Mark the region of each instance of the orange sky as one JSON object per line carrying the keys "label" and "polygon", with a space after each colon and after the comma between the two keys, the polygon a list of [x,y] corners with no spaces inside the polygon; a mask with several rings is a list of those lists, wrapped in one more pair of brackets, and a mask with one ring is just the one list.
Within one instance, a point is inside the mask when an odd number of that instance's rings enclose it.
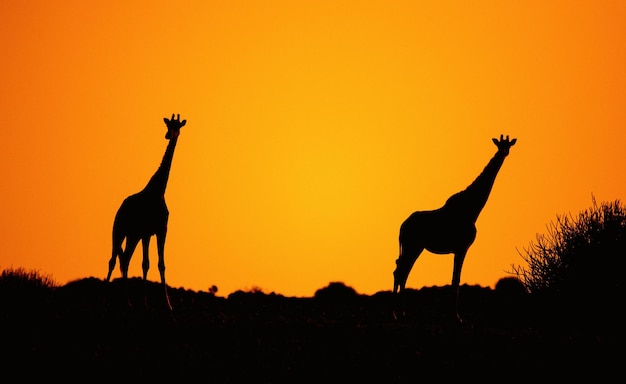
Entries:
{"label": "orange sky", "polygon": [[[626,2],[618,1],[367,1],[60,1],[4,1],[0,3],[1,84],[0,123],[4,139],[0,145],[0,171],[4,177],[0,194],[0,269],[20,267],[42,271],[60,283],[91,276],[105,278],[111,250],[111,231],[114,214],[124,198],[142,189],[158,166],[166,146],[164,118],[178,112],[187,122],[179,138],[166,195],[170,216],[166,253],[168,285],[196,290],[217,286],[219,295],[256,288],[291,296],[309,296],[332,281],[340,281],[365,294],[392,289],[400,223],[413,211],[439,208],[449,196],[470,184],[497,150],[490,139],[504,133],[519,139],[502,168],[486,206],[477,222],[478,236],[465,261],[461,282],[491,287],[522,260],[518,251],[536,239],[558,215],[587,209],[595,200],[610,201],[626,197],[624,145],[626,137]],[[412,288],[451,283],[452,256],[422,253],[406,285]],[[140,247],[132,259],[130,275],[141,276]],[[158,281],[155,244],[152,240],[150,280]]]}

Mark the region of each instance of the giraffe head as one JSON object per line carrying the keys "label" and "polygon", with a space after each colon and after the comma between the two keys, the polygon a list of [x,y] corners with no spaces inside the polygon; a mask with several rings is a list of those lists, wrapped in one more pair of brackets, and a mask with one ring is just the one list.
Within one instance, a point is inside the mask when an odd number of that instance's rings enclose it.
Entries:
{"label": "giraffe head", "polygon": [[499,140],[495,138],[492,139],[494,143],[498,148],[498,152],[502,154],[503,156],[507,156],[509,153],[509,149],[516,143],[517,139],[515,137],[511,140],[509,140],[509,136],[507,135],[505,140],[503,136],[504,135],[500,135],[500,139]]}
{"label": "giraffe head", "polygon": [[178,114],[176,118],[173,113],[171,119],[164,118],[164,121],[167,127],[167,132],[164,138],[169,139],[178,137],[181,128],[186,124],[186,120],[180,121],[180,114]]}

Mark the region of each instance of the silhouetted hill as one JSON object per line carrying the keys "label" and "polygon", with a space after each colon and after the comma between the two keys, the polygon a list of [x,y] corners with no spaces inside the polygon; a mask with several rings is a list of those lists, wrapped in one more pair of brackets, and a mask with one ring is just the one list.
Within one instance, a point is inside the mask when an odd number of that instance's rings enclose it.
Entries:
{"label": "silhouetted hill", "polygon": [[456,323],[452,303],[454,295],[450,287],[431,287],[406,291],[406,315],[398,320],[392,316],[397,297],[387,290],[370,296],[361,295],[342,283],[331,283],[308,298],[297,298],[259,291],[231,293],[228,297],[170,287],[169,292],[174,311],[170,313],[164,305],[161,285],[149,281],[147,289],[148,308],[143,307],[143,283],[139,278],[130,279],[128,289],[133,307],[127,307],[124,285],[119,279],[108,283],[95,278],[86,278],[52,289],[35,292],[23,292],[17,287],[0,287],[3,364],[6,376],[12,372],[22,379],[105,380],[158,380],[197,381],[214,383],[355,382],[407,383],[453,379],[543,380],[590,377],[601,381],[617,372],[619,355],[612,351],[623,346],[623,332],[616,327],[588,326],[564,319],[520,292],[464,285],[461,292],[461,311],[465,319],[463,324]]}

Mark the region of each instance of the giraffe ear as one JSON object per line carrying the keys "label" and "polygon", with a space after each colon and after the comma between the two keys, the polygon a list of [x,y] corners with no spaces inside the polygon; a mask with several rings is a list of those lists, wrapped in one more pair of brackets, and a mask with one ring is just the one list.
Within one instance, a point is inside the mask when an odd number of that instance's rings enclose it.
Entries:
{"label": "giraffe ear", "polygon": [[499,143],[497,139],[496,138],[492,138],[492,142],[493,141],[495,145],[498,145]]}
{"label": "giraffe ear", "polygon": [[517,139],[515,138],[511,140],[510,145],[512,146],[516,143]]}

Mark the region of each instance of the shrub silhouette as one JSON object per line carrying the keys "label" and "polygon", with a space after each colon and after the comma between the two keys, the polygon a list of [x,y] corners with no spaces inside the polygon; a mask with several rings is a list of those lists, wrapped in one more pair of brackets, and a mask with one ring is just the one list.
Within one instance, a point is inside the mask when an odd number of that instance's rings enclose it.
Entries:
{"label": "shrub silhouette", "polygon": [[20,290],[20,292],[29,291],[33,291],[48,290],[56,288],[57,284],[51,277],[34,270],[28,270],[21,268],[7,268],[9,269],[4,269],[0,275],[0,286],[4,289],[11,289]]}
{"label": "shrub silhouette", "polygon": [[315,293],[314,296],[315,299],[324,301],[328,302],[337,303],[348,301],[352,301],[359,296],[355,289],[346,285],[342,282],[330,282],[326,287],[318,289]]}
{"label": "shrub silhouette", "polygon": [[495,291],[505,296],[511,296],[516,297],[523,296],[526,292],[526,288],[523,282],[519,278],[510,276],[499,279],[495,286]]}
{"label": "shrub silhouette", "polygon": [[525,321],[528,314],[528,297],[529,295],[524,284],[519,278],[512,276],[500,278],[495,286],[495,299],[501,320],[511,323],[517,323]]}
{"label": "shrub silhouette", "polygon": [[0,304],[2,308],[8,311],[19,311],[26,315],[31,312],[36,311],[42,311],[49,307],[51,302],[54,291],[59,285],[50,277],[34,270],[28,270],[21,268],[9,268],[3,270],[0,276]]}
{"label": "shrub silhouette", "polygon": [[560,215],[549,225],[547,234],[537,236],[537,240],[519,253],[528,266],[512,265],[513,271],[529,292],[548,299],[551,304],[557,303],[565,308],[578,310],[594,316],[613,303],[617,304],[624,293],[624,269],[626,258],[626,210],[619,200],[597,204],[594,197],[592,207],[580,212],[575,218],[571,215]]}

